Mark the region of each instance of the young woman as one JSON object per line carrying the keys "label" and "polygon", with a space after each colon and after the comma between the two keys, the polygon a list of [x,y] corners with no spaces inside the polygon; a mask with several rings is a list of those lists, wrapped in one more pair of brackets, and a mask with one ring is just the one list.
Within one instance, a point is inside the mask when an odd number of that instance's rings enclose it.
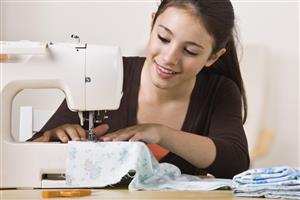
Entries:
{"label": "young woman", "polygon": [[[196,175],[210,173],[216,177],[229,178],[249,168],[249,160],[247,142],[243,127],[247,112],[247,104],[233,37],[234,21],[234,13],[233,8],[229,0],[163,0],[153,18],[146,58],[138,57],[124,57],[124,83],[123,90],[124,94],[119,110],[107,112],[109,117],[104,124],[97,126],[94,131],[98,139],[104,141],[142,141],[146,143],[160,162],[169,162],[179,167],[183,173]],[[86,140],[86,134],[85,127],[80,127],[78,115],[70,111],[64,101],[57,111],[39,133],[30,140],[37,141],[53,141]]]}

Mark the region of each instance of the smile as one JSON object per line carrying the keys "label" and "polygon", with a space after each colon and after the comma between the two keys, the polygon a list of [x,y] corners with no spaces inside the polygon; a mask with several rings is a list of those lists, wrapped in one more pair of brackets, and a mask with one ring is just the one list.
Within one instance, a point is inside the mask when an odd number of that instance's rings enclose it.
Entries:
{"label": "smile", "polygon": [[168,79],[173,77],[177,74],[180,73],[167,68],[160,65],[156,62],[155,61],[155,65],[156,71],[159,77],[163,79]]}
{"label": "smile", "polygon": [[176,74],[176,72],[170,70],[163,67],[159,65],[158,66],[159,70],[160,70],[165,73],[170,74]]}
{"label": "smile", "polygon": [[173,77],[177,74],[179,73],[177,72],[176,72],[167,68],[163,67],[156,62],[155,63],[156,72],[159,77],[163,79],[168,79]]}

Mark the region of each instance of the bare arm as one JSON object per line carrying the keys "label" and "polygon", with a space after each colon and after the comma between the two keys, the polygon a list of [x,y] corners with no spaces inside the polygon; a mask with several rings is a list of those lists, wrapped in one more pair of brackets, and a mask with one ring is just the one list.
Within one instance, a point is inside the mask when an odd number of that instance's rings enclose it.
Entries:
{"label": "bare arm", "polygon": [[163,147],[170,150],[170,151],[183,158],[195,166],[199,168],[205,168],[211,165],[215,159],[216,155],[216,147],[214,143],[210,138],[193,134],[187,132],[179,131],[173,129],[167,128],[168,129],[161,134],[161,138],[159,144]]}

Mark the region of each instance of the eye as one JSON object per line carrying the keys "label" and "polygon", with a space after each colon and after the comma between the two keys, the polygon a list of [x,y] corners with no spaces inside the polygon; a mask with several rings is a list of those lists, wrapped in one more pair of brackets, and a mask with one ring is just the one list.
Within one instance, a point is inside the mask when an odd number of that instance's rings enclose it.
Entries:
{"label": "eye", "polygon": [[188,54],[192,56],[197,56],[199,54],[194,52],[193,52],[187,49],[184,49],[184,51]]}
{"label": "eye", "polygon": [[163,43],[167,43],[171,42],[167,39],[158,34],[158,36],[159,40],[163,42]]}

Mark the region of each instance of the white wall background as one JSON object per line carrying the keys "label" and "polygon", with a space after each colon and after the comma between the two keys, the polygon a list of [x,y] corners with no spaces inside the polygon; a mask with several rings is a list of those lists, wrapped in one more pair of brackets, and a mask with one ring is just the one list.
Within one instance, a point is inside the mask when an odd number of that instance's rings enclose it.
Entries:
{"label": "white wall background", "polygon": [[291,2],[283,1],[257,1],[253,2],[249,1],[236,1],[234,5],[238,17],[237,20],[239,27],[242,43],[249,44],[256,44],[265,45],[269,50],[269,77],[267,77],[269,82],[268,101],[268,111],[265,126],[274,129],[274,144],[267,158],[257,161],[253,166],[259,166],[280,165],[287,164],[293,166],[299,166],[299,116],[298,112],[299,108],[299,56],[299,3],[296,1]]}
{"label": "white wall background", "polygon": [[[242,45],[260,45],[268,50],[269,76],[267,77],[269,88],[267,95],[267,113],[264,126],[274,129],[275,139],[272,148],[268,156],[254,163],[254,167],[282,165],[300,166],[299,151],[299,118],[298,114],[299,108],[299,86],[298,81],[299,69],[299,20],[298,15],[299,11],[298,2],[274,1],[233,1],[237,19]],[[71,42],[70,35],[74,33],[80,35],[82,42],[98,44],[115,44],[121,47],[124,55],[143,55],[150,29],[151,13],[155,11],[157,6],[157,1],[128,1],[124,0],[119,2],[99,1],[82,2],[76,1],[69,2],[65,1],[61,2],[41,1],[1,1],[1,40],[21,40]],[[61,92],[56,97],[57,91],[39,93],[23,92],[15,99],[13,114],[14,120],[18,121],[18,105],[33,105],[38,108],[43,107],[42,102],[46,102],[51,109],[56,106],[62,97]],[[13,127],[14,132],[18,131],[16,121]]]}

